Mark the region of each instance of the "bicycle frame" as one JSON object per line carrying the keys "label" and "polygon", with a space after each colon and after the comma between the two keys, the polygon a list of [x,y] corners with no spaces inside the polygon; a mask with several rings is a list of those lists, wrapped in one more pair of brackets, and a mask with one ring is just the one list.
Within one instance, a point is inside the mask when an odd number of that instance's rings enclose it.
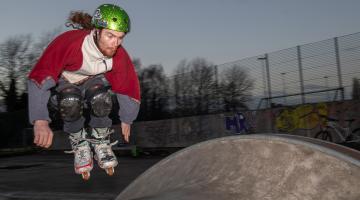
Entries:
{"label": "bicycle frame", "polygon": [[336,134],[340,137],[341,142],[347,141],[346,140],[346,138],[351,134],[350,130],[351,131],[350,127],[341,127],[337,122],[331,121],[327,121],[326,125],[326,129],[329,128],[333,129]]}

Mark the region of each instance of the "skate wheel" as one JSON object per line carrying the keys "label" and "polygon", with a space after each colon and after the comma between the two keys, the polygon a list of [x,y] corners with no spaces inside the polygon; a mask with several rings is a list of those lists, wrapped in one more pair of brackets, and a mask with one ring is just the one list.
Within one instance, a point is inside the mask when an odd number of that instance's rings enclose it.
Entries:
{"label": "skate wheel", "polygon": [[90,172],[84,172],[81,174],[83,179],[84,180],[86,181],[90,179]]}
{"label": "skate wheel", "polygon": [[114,173],[114,169],[115,168],[111,167],[106,169],[106,173],[110,176],[112,176]]}

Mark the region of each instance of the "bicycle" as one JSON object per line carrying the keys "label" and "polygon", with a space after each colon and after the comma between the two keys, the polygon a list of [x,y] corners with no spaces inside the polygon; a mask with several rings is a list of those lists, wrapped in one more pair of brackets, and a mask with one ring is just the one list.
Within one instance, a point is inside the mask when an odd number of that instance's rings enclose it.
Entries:
{"label": "bicycle", "polygon": [[[360,128],[357,128],[352,131],[351,128],[351,124],[356,120],[354,119],[350,119],[344,120],[347,122],[347,126],[343,127],[338,123],[339,121],[338,119],[330,118],[331,117],[321,115],[320,117],[327,119],[326,123],[325,125],[321,124],[320,123],[320,128],[321,130],[317,133],[315,134],[315,138],[316,138],[324,140],[331,142],[335,142],[331,133],[332,131],[340,140],[340,141],[336,143],[352,142],[360,142]],[[330,129],[332,130],[330,133]]]}

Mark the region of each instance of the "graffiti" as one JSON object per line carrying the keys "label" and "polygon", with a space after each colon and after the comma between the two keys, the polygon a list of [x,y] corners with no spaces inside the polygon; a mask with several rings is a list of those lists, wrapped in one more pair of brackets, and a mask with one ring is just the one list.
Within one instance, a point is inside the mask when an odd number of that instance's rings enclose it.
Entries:
{"label": "graffiti", "polygon": [[259,114],[255,111],[248,111],[243,113],[245,117],[246,121],[249,126],[249,127],[251,130],[252,132],[254,128],[255,130],[256,124],[257,114]]}
{"label": "graffiti", "polygon": [[[311,104],[299,105],[295,106],[253,111],[244,111],[227,115],[219,114],[199,116],[142,122],[137,123],[134,129],[136,145],[144,147],[185,147],[204,140],[236,134],[251,134],[255,133],[260,134],[277,133],[281,132],[327,140],[334,142],[345,142],[352,141],[352,144],[360,138],[360,101],[346,101],[342,102],[334,102]],[[330,121],[334,119],[339,121]]]}
{"label": "graffiti", "polygon": [[247,119],[246,114],[244,113],[238,113],[233,116],[226,116],[225,119],[226,130],[230,130],[234,132],[236,134],[245,134],[250,133],[252,128],[253,128]]}
{"label": "graffiti", "polygon": [[359,101],[346,101],[344,102],[334,102],[329,105],[329,116],[324,117],[328,120],[324,125],[320,126],[320,131],[313,136],[316,138],[338,143],[347,143],[345,142],[354,143],[360,143],[360,131],[359,124],[360,126],[359,105]]}
{"label": "graffiti", "polygon": [[294,108],[285,108],[281,110],[275,121],[276,127],[279,131],[290,132],[299,129],[313,129],[321,124],[326,123],[326,118],[320,116],[328,116],[328,106],[324,103],[320,103],[313,105],[308,104],[306,105],[301,105]]}

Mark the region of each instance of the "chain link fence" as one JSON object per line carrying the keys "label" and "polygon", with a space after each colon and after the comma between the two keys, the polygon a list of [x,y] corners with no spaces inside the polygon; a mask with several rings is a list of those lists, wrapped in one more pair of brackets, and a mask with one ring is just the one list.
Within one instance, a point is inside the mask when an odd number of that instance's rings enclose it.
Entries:
{"label": "chain link fence", "polygon": [[161,69],[156,67],[150,68],[139,76],[142,90],[142,106],[139,119],[144,120],[164,119],[168,118],[250,110],[254,110],[311,103],[339,101],[353,99],[360,99],[360,88],[359,84],[360,68],[360,32],[350,35],[342,36],[277,51],[218,65],[214,65],[203,59],[199,58],[188,61],[181,62],[177,68],[177,74],[170,77],[162,77],[155,74],[161,74]]}
{"label": "chain link fence", "polygon": [[246,70],[251,78],[254,82],[254,86],[251,92],[251,99],[246,103],[250,109],[256,109],[267,108],[280,105],[292,105],[317,102],[323,102],[339,100],[346,100],[354,98],[359,98],[354,96],[354,83],[359,80],[360,72],[360,33],[353,34],[334,38],[312,43],[298,46],[244,59],[229,63],[222,64],[218,66],[219,71],[224,70],[232,66],[237,66]]}

